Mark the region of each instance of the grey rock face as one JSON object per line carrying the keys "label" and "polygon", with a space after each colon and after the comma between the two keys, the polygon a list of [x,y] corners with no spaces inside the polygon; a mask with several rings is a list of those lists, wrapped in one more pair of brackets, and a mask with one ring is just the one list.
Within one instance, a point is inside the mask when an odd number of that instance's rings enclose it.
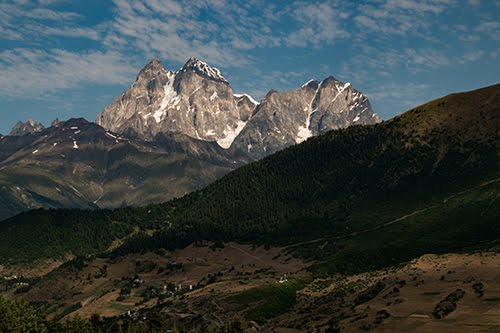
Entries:
{"label": "grey rock face", "polygon": [[136,80],[128,90],[118,97],[97,116],[97,123],[107,129],[117,133],[133,135],[145,140],[152,140],[160,133],[180,133],[200,140],[217,142],[221,147],[237,154],[249,156],[253,159],[258,159],[291,145],[299,143],[310,137],[322,134],[330,130],[358,124],[372,124],[380,121],[379,117],[374,113],[367,98],[348,83],[342,83],[331,76],[321,82],[311,80],[298,89],[280,93],[272,89],[259,104],[247,94],[234,94],[230,85],[218,70],[195,58],[190,58],[180,70],[173,72],[166,70],[158,60],[153,60],[141,70]]}
{"label": "grey rock face", "polygon": [[347,127],[351,125],[360,125],[376,123],[382,121],[373,111],[367,97],[355,89],[348,83],[343,83],[331,77],[320,82],[311,80],[298,89],[280,93],[272,89],[259,104],[245,127],[238,136],[231,147],[233,151],[245,152],[254,159],[258,159],[291,145],[300,143],[312,136],[320,135],[330,130]]}
{"label": "grey rock face", "polygon": [[21,136],[26,134],[30,134],[42,131],[44,127],[41,123],[37,123],[32,119],[30,118],[25,122],[24,123],[20,121],[16,123],[14,127],[12,129],[9,135],[12,136]]}
{"label": "grey rock face", "polygon": [[158,60],[154,60],[141,70],[136,80],[128,90],[118,97],[99,114],[96,122],[107,129],[119,133],[135,133],[140,139],[151,140],[159,133],[181,133],[197,139],[208,141],[216,141],[222,148],[228,148],[248,120],[255,106],[248,97],[235,97],[231,88],[219,71],[196,59],[192,58],[178,71],[172,72],[166,70]]}

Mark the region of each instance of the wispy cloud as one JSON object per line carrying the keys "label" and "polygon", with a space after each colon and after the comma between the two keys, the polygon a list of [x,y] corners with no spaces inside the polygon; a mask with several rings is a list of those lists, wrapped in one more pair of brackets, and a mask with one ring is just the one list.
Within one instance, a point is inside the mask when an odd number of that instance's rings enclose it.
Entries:
{"label": "wispy cloud", "polygon": [[474,51],[468,52],[463,55],[459,61],[459,62],[463,64],[469,62],[475,62],[479,60],[485,56],[486,52],[482,50],[478,50]]}
{"label": "wispy cloud", "polygon": [[0,81],[0,96],[15,98],[37,97],[49,92],[53,92],[59,89],[77,88],[89,83],[99,85],[122,84],[130,81],[136,70],[119,53],[111,52],[99,52],[77,53],[59,49],[54,49],[45,51],[19,48],[0,52],[0,71],[2,75]]}
{"label": "wispy cloud", "polygon": [[[100,36],[99,29],[94,28],[80,27],[65,27],[59,28],[45,27],[40,33],[44,35],[52,36],[71,37],[76,38],[74,37],[84,38],[92,40],[99,40]],[[31,27],[34,28],[36,27]]]}
{"label": "wispy cloud", "polygon": [[366,92],[366,93],[370,98],[379,99],[395,99],[399,101],[405,100],[404,104],[408,105],[412,105],[415,103],[413,97],[417,94],[418,95],[433,87],[429,84],[421,83],[409,83],[405,84],[397,83],[389,83],[381,85]]}
{"label": "wispy cloud", "polygon": [[364,34],[382,34],[381,38],[387,35],[401,35],[416,34],[422,36],[428,36],[433,33],[429,29],[437,15],[444,11],[447,8],[457,3],[455,0],[379,0],[370,2],[359,6],[359,13],[354,20],[360,30]]}
{"label": "wispy cloud", "polygon": [[1,17],[11,22],[15,19],[21,18],[25,18],[41,20],[53,21],[72,20],[82,16],[78,13],[66,11],[57,11],[46,8],[39,7],[29,1],[25,1],[22,6],[6,3],[0,3],[0,12]]}
{"label": "wispy cloud", "polygon": [[[254,0],[243,3],[221,0],[209,0],[198,2],[152,0],[140,3],[134,0],[113,0],[116,8],[112,31],[106,38],[106,46],[119,49],[132,41],[134,45],[147,54],[154,55],[170,60],[185,59],[187,54],[199,57],[213,64],[236,67],[252,63],[252,57],[245,52],[254,49],[281,47],[302,47],[331,45],[334,41],[347,38],[349,34],[342,23],[349,15],[337,1],[326,1],[315,3],[297,1],[283,7],[261,0]],[[205,17],[202,22],[199,17]]]}
{"label": "wispy cloud", "polygon": [[129,42],[146,54],[169,60],[177,60],[187,58],[191,55],[197,56],[215,64],[222,64],[238,66],[246,63],[247,59],[236,52],[231,46],[232,36],[227,37],[216,24],[204,23],[197,18],[203,8],[199,5],[194,4],[181,6],[178,2],[152,0],[142,3],[132,0],[113,0],[116,7],[115,15],[111,24],[112,28],[104,43],[108,48],[120,50],[130,47]]}
{"label": "wispy cloud", "polygon": [[475,29],[476,32],[482,33],[488,36],[493,39],[498,40],[500,40],[500,22],[498,21],[484,21],[479,24]]}
{"label": "wispy cloud", "polygon": [[99,31],[94,27],[83,27],[78,25],[82,16],[75,12],[55,10],[43,7],[56,1],[46,1],[20,1],[18,5],[0,2],[0,39],[9,40],[13,40],[33,42],[41,39],[45,36],[76,37],[96,40],[99,38]]}
{"label": "wispy cloud", "polygon": [[335,40],[347,38],[350,34],[343,27],[343,21],[350,15],[346,12],[341,10],[341,5],[334,5],[329,2],[322,3],[295,3],[292,15],[295,20],[299,22],[299,26],[298,30],[292,31],[286,38],[286,42],[288,46],[297,47],[295,46],[304,47],[312,45],[317,47],[332,44]]}
{"label": "wispy cloud", "polygon": [[402,112],[425,102],[429,100],[440,96],[446,92],[441,89],[437,89],[433,85],[426,83],[402,82],[382,82],[368,89],[364,92],[372,102],[379,115],[386,119],[394,115],[394,109],[398,110],[398,112]]}
{"label": "wispy cloud", "polygon": [[405,71],[414,74],[424,71],[429,71],[438,68],[449,66],[454,63],[454,59],[448,55],[445,49],[439,50],[428,48],[405,48],[401,49],[389,48],[383,48],[365,45],[360,47],[360,52],[347,62],[342,65],[340,74],[344,77],[351,77],[356,81],[364,81],[368,78],[377,79],[390,76],[395,72]]}

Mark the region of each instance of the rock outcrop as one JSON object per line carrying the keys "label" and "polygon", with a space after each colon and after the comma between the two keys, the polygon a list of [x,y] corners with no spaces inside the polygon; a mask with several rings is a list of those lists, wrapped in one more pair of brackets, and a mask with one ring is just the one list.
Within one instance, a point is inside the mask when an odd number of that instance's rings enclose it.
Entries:
{"label": "rock outcrop", "polygon": [[33,119],[29,118],[26,122],[22,122],[20,121],[16,123],[9,134],[11,136],[20,136],[28,134],[30,134],[42,131],[45,127],[40,123],[35,122]]}

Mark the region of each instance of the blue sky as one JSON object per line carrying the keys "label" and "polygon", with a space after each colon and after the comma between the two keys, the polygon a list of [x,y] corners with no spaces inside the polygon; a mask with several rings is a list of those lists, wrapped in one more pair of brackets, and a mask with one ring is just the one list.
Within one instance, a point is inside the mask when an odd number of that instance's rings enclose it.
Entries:
{"label": "blue sky", "polygon": [[215,0],[187,1],[165,0],[90,0],[82,1],[60,0],[0,0],[0,133],[7,133],[17,120],[24,120],[30,117],[47,125],[55,118],[65,119],[82,116],[90,120],[133,82],[138,71],[153,58],[159,58],[167,69],[176,70],[192,55],[220,69],[237,93],[246,92],[260,100],[270,89],[284,90],[295,88],[312,78],[320,80],[331,75],[344,82],[350,82],[369,97],[374,109],[383,119],[387,119],[416,105],[452,92],[465,91],[500,82],[500,0],[453,0],[277,1],[255,0],[237,1]]}

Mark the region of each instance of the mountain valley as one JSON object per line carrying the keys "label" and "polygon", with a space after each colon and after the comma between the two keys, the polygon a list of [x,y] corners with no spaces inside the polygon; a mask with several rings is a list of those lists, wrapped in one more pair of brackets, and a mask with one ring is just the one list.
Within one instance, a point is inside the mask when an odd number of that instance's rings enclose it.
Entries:
{"label": "mountain valley", "polygon": [[230,1],[141,0],[83,1],[45,0],[0,1],[0,333],[500,333],[500,21],[500,0]]}

